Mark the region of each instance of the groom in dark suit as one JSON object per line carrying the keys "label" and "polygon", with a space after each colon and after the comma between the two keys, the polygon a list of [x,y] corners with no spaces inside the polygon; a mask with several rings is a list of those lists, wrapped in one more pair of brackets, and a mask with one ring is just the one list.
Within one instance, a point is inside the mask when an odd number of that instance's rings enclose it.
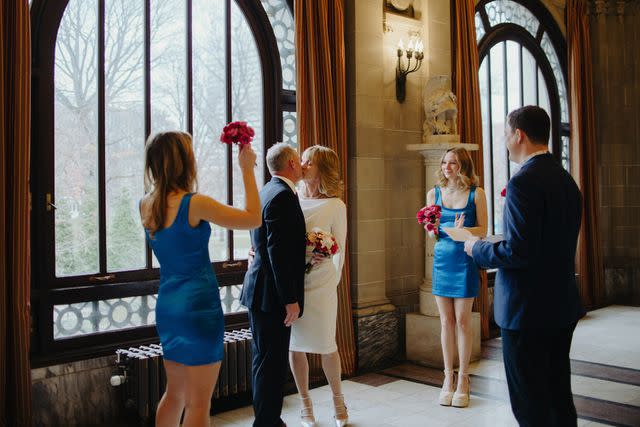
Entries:
{"label": "groom in dark suit", "polygon": [[574,267],[577,241],[581,220],[581,194],[574,180],[547,150],[550,127],[549,117],[543,109],[535,106],[527,106],[513,111],[509,114],[505,128],[505,140],[510,160],[520,164],[522,168],[509,180],[506,190],[504,217],[504,240],[496,243],[473,239],[465,242],[465,251],[483,268],[498,268],[495,287],[494,302],[495,319],[501,330],[504,363],[513,413],[521,426],[577,426],[577,418],[571,390],[569,355],[573,332],[577,322],[585,313],[581,305],[575,281]]}
{"label": "groom in dark suit", "polygon": [[304,300],[305,251],[306,247],[305,222],[294,186],[302,177],[300,157],[296,150],[284,143],[277,143],[269,149],[266,157],[268,169],[273,177],[259,192],[262,206],[262,226],[251,231],[252,248],[255,254],[244,279],[240,302],[249,309],[249,319],[253,337],[253,404],[255,415],[254,427],[275,427],[286,426],[280,417],[283,403],[283,389],[287,376],[289,346],[292,323],[302,315]]}

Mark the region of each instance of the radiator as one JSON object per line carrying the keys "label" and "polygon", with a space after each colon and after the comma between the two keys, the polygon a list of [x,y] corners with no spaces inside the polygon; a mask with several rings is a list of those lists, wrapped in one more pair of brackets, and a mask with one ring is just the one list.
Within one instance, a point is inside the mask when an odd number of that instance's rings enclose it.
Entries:
{"label": "radiator", "polygon": [[[128,411],[135,413],[143,425],[150,425],[154,418],[158,403],[164,392],[166,384],[166,376],[161,362],[162,354],[162,348],[158,343],[145,346],[134,347],[116,350],[116,366],[117,372],[111,378],[111,385],[119,388],[123,404]],[[222,399],[248,393],[251,389],[252,355],[252,335],[249,329],[224,332],[224,354],[219,376],[213,395],[213,399]]]}

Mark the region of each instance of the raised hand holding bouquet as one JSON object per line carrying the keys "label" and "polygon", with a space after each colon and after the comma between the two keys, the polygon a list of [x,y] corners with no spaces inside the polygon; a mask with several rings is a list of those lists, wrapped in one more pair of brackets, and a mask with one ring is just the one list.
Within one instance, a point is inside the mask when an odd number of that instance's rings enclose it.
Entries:
{"label": "raised hand holding bouquet", "polygon": [[416,215],[418,223],[424,226],[430,236],[435,237],[436,241],[439,238],[439,234],[437,225],[437,221],[441,218],[441,207],[437,205],[430,205],[422,208],[418,211]]}
{"label": "raised hand holding bouquet", "polygon": [[308,274],[316,263],[315,261],[318,257],[323,258],[328,258],[335,254],[338,250],[338,245],[336,240],[332,234],[316,227],[311,230],[312,231],[306,233],[307,259],[305,272]]}
{"label": "raised hand holding bouquet", "polygon": [[242,149],[246,145],[250,144],[255,134],[254,130],[244,121],[237,121],[235,122],[231,122],[224,127],[220,139],[221,142],[227,144],[237,144]]}

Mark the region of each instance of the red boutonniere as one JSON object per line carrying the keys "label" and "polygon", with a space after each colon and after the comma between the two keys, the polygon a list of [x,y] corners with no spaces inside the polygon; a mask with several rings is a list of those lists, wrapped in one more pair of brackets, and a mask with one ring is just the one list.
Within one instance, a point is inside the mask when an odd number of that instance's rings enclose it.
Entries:
{"label": "red boutonniere", "polygon": [[241,147],[250,144],[255,134],[254,130],[243,121],[236,121],[228,124],[224,127],[220,139],[221,142],[227,144],[236,144]]}
{"label": "red boutonniere", "polygon": [[501,191],[500,193],[501,197],[506,197],[506,185]]}

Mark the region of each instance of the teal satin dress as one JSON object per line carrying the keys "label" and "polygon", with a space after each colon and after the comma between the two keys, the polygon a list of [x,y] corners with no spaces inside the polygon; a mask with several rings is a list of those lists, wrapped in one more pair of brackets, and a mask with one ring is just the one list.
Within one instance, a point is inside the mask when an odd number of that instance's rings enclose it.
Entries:
{"label": "teal satin dress", "polygon": [[473,259],[464,252],[464,243],[452,240],[441,228],[446,227],[454,227],[456,214],[465,214],[464,227],[476,227],[475,187],[471,187],[466,207],[459,209],[450,209],[443,206],[442,201],[441,187],[435,186],[436,195],[435,204],[442,207],[439,231],[439,238],[435,245],[434,256],[432,293],[437,296],[453,298],[466,298],[478,296],[479,278],[478,268]]}
{"label": "teal satin dress", "polygon": [[217,280],[211,264],[208,248],[211,228],[208,222],[202,220],[197,227],[191,227],[188,220],[189,207],[192,193],[183,195],[177,215],[171,226],[155,232],[153,239],[145,229],[147,238],[160,264],[160,284],[156,308],[156,326],[163,350],[164,359],[192,366],[209,364],[223,359],[224,319]]}

